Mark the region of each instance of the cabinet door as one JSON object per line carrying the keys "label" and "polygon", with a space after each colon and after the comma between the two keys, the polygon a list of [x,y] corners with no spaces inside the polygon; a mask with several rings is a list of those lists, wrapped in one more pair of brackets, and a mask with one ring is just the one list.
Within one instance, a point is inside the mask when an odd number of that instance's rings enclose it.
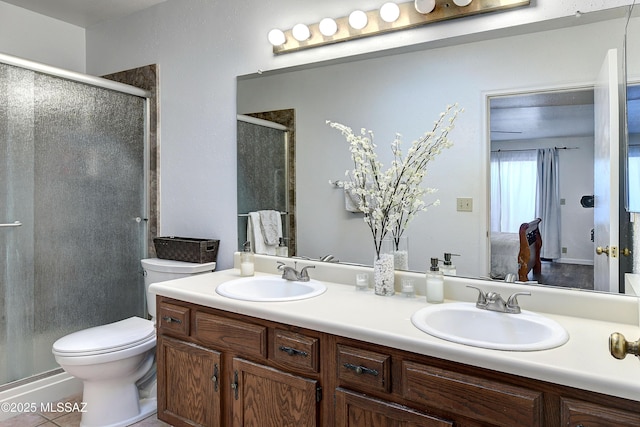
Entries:
{"label": "cabinet door", "polygon": [[232,394],[233,408],[233,425],[239,427],[295,427],[316,426],[318,420],[317,415],[318,408],[317,397],[319,393],[317,381],[290,374],[276,369],[235,358],[233,362]]}
{"label": "cabinet door", "polygon": [[336,399],[336,427],[453,427],[453,422],[440,419],[394,403],[373,399],[364,395],[338,388],[335,395]]}
{"label": "cabinet door", "polygon": [[221,425],[221,413],[219,380],[221,370],[220,353],[196,345],[160,335],[158,342],[157,362],[158,370],[157,375],[158,385],[158,418],[175,426],[198,426],[217,427]]}

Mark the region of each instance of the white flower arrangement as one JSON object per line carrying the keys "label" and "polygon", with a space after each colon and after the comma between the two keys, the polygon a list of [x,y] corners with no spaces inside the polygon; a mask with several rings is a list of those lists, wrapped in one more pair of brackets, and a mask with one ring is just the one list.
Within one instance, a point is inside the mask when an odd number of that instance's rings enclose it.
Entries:
{"label": "white flower arrangement", "polygon": [[364,213],[364,220],[372,232],[377,259],[379,258],[383,240],[390,232],[396,244],[417,212],[426,211],[428,207],[439,205],[439,199],[427,205],[423,199],[424,195],[434,193],[437,189],[421,187],[426,174],[426,165],[445,149],[453,145],[448,136],[458,115],[462,110],[455,104],[447,106],[434,123],[432,130],[413,142],[404,156],[401,149],[401,135],[397,133],[391,145],[393,159],[389,168],[385,171],[376,154],[373,131],[362,128],[359,134],[354,134],[351,128],[335,122],[327,121],[328,125],[340,131],[349,143],[354,169],[345,171],[349,179],[343,183],[343,188],[355,194],[359,204],[358,208]]}

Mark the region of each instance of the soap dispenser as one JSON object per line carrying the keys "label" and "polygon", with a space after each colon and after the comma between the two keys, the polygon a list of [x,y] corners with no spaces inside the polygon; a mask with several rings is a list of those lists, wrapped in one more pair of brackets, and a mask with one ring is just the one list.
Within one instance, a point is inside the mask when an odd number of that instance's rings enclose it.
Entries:
{"label": "soap dispenser", "polygon": [[452,276],[456,276],[456,266],[452,263],[451,259],[452,255],[456,255],[454,254],[448,253],[444,253],[444,260],[443,264],[440,269],[440,271],[444,274],[442,275]]}
{"label": "soap dispenser", "polygon": [[284,242],[284,238],[280,237],[279,240],[279,244],[276,248],[276,255],[282,257],[288,257],[288,248]]}
{"label": "soap dispenser", "polygon": [[432,303],[442,303],[444,300],[444,281],[443,274],[438,268],[439,258],[431,258],[431,265],[429,271],[426,272],[426,294],[427,302]]}
{"label": "soap dispenser", "polygon": [[254,255],[251,249],[251,241],[246,241],[243,246],[243,252],[240,253],[240,276],[254,276]]}

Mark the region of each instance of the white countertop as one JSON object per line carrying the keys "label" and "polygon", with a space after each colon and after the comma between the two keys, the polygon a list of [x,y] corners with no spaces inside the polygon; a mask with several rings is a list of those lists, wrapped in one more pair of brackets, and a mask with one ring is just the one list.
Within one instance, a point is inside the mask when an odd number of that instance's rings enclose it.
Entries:
{"label": "white countertop", "polygon": [[[526,296],[518,299],[524,310],[544,311],[544,315],[557,321],[568,331],[570,338],[562,347],[543,351],[517,352],[483,349],[445,341],[422,332],[412,325],[410,318],[415,311],[428,305],[423,295],[410,299],[398,294],[391,297],[376,296],[372,292],[355,292],[355,286],[331,282],[336,278],[355,278],[355,271],[367,271],[364,267],[328,265],[323,263],[310,273],[313,278],[324,281],[328,288],[324,294],[314,298],[288,302],[251,302],[235,300],[218,295],[215,290],[220,283],[240,277],[238,268],[153,284],[149,287],[152,293],[231,312],[307,328],[479,367],[640,401],[640,361],[634,355],[617,361],[609,354],[608,339],[611,333],[620,332],[630,340],[640,339],[640,328],[638,324],[638,301],[632,297],[540,288],[527,288],[534,295],[528,304]],[[456,278],[446,280],[445,297],[457,300],[475,301],[476,292],[465,287],[465,282],[490,290],[499,290],[506,285],[495,282]],[[265,273],[256,271],[256,275],[275,273],[275,258],[256,259],[256,267],[271,272]],[[407,277],[415,277],[418,290],[422,275],[415,273],[406,273]],[[525,289],[509,284],[509,292]],[[563,309],[562,314],[553,313],[559,307]],[[348,283],[354,280],[340,280],[341,283]],[[313,262],[300,261],[304,266]],[[554,300],[545,303],[545,298]],[[544,306],[545,310],[535,310]]]}

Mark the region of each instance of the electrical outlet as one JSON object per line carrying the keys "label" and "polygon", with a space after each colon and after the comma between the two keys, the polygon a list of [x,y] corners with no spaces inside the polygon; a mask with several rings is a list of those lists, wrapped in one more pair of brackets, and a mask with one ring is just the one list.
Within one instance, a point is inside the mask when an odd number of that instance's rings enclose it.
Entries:
{"label": "electrical outlet", "polygon": [[462,212],[472,212],[473,210],[473,199],[471,198],[457,198],[457,211]]}

